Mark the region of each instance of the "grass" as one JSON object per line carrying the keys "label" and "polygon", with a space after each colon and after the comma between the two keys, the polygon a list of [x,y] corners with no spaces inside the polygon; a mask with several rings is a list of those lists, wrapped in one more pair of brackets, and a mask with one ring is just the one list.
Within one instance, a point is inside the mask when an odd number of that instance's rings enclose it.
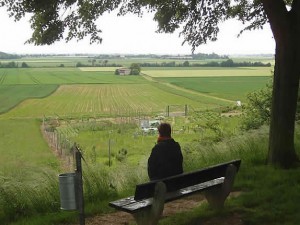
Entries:
{"label": "grass", "polygon": [[270,79],[270,77],[204,77],[190,78],[192,77],[184,78],[155,78],[162,82],[167,82],[183,88],[189,89],[212,96],[214,96],[231,100],[238,100],[245,101],[247,94],[255,90],[263,88]]}
{"label": "grass", "polygon": [[[77,122],[72,125],[61,126],[58,130],[59,133],[72,142],[79,143],[84,153],[85,157],[88,162],[96,163],[100,166],[107,166],[109,158],[109,150],[112,156],[112,165],[114,168],[126,163],[126,165],[135,167],[141,164],[144,164],[150,153],[152,147],[156,141],[157,133],[152,133],[146,134],[141,131],[139,125],[135,124],[122,124],[118,125],[107,122],[101,121],[99,122],[81,123]],[[173,132],[172,136],[178,141],[183,144],[185,150],[188,152],[191,147],[190,143],[197,141],[204,143],[211,143],[218,136],[214,131],[207,128],[203,132],[206,123],[209,123],[209,113],[202,113],[201,126],[203,130],[197,130],[195,133],[196,124],[190,123],[191,118],[180,118],[164,119],[173,125]],[[234,135],[238,124],[239,118],[224,118],[218,122],[223,138]],[[119,152],[123,149],[127,149],[127,154],[124,160],[122,159],[118,160]]]}
{"label": "grass", "polygon": [[[185,170],[188,171],[230,160],[237,158],[242,159],[241,167],[235,181],[234,190],[242,192],[240,196],[235,198],[227,199],[224,209],[216,211],[204,204],[188,212],[180,213],[173,216],[162,219],[159,224],[166,225],[184,225],[201,224],[206,221],[215,221],[215,224],[223,224],[234,215],[238,215],[244,224],[254,225],[259,224],[273,225],[286,224],[297,225],[299,220],[298,207],[298,203],[300,200],[299,187],[300,179],[299,175],[300,169],[282,170],[265,165],[265,160],[267,152],[267,128],[262,129],[236,137],[228,138],[221,142],[211,145],[202,145],[201,142],[196,142],[188,148],[183,143],[183,150],[185,161]],[[107,213],[111,210],[106,205],[108,201],[131,195],[135,184],[146,181],[146,168],[141,165],[132,167],[124,165],[110,171],[103,168],[99,171],[99,164],[94,164],[88,163],[87,167],[84,163],[85,178],[86,213],[90,216],[96,213]],[[25,225],[29,224],[34,225],[41,221],[45,224],[61,224],[67,221],[73,221],[77,219],[77,214],[71,213],[62,213],[54,212],[55,217],[45,216],[48,215],[29,217],[25,220],[21,220],[14,225]],[[299,149],[299,143],[297,143],[297,149]],[[103,186],[103,189],[96,189]]]}
{"label": "grass", "polygon": [[0,176],[12,175],[17,179],[23,179],[33,171],[39,171],[41,167],[51,169],[59,169],[59,164],[56,157],[53,154],[49,148],[40,131],[40,121],[35,119],[17,120],[4,120],[0,119],[0,132],[1,142],[0,155],[1,153],[0,162]]}
{"label": "grass", "polygon": [[[300,179],[299,174],[300,168],[285,170],[277,169],[273,167],[265,165],[265,160],[267,153],[267,133],[254,132],[253,134],[248,134],[247,138],[243,138],[225,143],[212,147],[212,152],[196,159],[199,164],[204,165],[221,161],[221,157],[225,161],[231,158],[242,158],[242,164],[234,185],[234,190],[242,192],[240,196],[226,201],[225,207],[220,211],[213,210],[205,204],[194,209],[188,212],[178,214],[169,218],[164,219],[158,224],[169,225],[173,224],[182,225],[202,224],[206,221],[216,221],[212,224],[231,224],[226,220],[234,215],[238,215],[243,224],[247,224],[251,225],[260,224],[270,225],[291,224],[295,225],[299,223],[298,203],[300,199],[299,188]],[[297,143],[297,148],[299,151],[299,146]]]}

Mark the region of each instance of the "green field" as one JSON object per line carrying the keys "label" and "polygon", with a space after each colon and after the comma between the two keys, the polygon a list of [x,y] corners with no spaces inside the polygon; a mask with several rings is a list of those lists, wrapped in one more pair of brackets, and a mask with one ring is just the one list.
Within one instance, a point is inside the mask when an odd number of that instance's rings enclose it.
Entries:
{"label": "green field", "polygon": [[10,69],[0,69],[0,113],[5,112],[27,99],[43,98],[51,94],[57,89],[59,85],[66,84],[110,84],[145,83],[145,80],[139,76],[131,76],[129,77],[117,76],[111,71],[84,72],[77,68],[35,68],[17,69],[14,68]]}
{"label": "green field", "polygon": [[16,107],[4,115],[5,118],[20,118],[24,117],[33,118],[42,118],[44,115],[49,116],[53,116],[57,115],[66,117],[69,116],[75,116],[79,117],[83,115],[98,116],[107,116],[128,115],[136,113],[145,114],[153,114],[165,111],[167,105],[191,105],[195,108],[200,109],[209,109],[217,107],[217,103],[213,101],[210,104],[207,99],[199,98],[198,101],[192,100],[186,97],[167,92],[150,84],[103,84],[99,85],[91,84],[89,85],[63,85],[59,87],[55,93],[48,97],[43,99],[31,99],[24,101]]}
{"label": "green field", "polygon": [[[269,68],[254,69],[229,68],[219,68],[215,69],[209,68],[176,68],[177,74],[184,77],[172,77],[175,68],[144,68],[145,73],[162,74],[149,80],[142,76],[115,76],[112,68],[106,68],[104,72],[101,67],[96,69],[87,68],[46,68],[14,68],[12,69],[0,69],[0,97],[1,103],[0,108],[2,123],[12,124],[13,130],[5,129],[11,132],[11,139],[20,137],[13,131],[21,119],[29,119],[28,124],[33,123],[34,119],[51,116],[68,117],[80,117],[84,116],[95,117],[107,117],[151,115],[165,113],[167,105],[186,105],[197,110],[206,110],[226,106],[233,106],[236,100],[244,100],[247,92],[263,87],[268,80],[268,76],[250,77],[236,75],[252,71],[268,73]],[[188,77],[204,71],[224,74],[235,73],[235,77]],[[28,144],[22,143],[27,150],[36,146],[28,139]],[[6,145],[8,152],[20,148],[12,143],[12,146]],[[7,161],[8,166],[11,161]]]}
{"label": "green field", "polygon": [[23,101],[27,99],[38,98],[43,98],[53,93],[58,87],[58,85],[41,85],[28,84],[24,85],[0,85],[0,103],[1,101],[0,109],[0,113],[6,112],[14,107]]}
{"label": "green field", "polygon": [[[145,114],[164,112],[167,105],[189,105],[198,110],[210,109],[226,105],[231,105],[237,100],[244,101],[247,93],[262,87],[268,82],[270,76],[263,76],[271,68],[234,68],[226,69],[180,68],[176,70],[168,68],[163,69],[151,68],[145,69],[145,73],[150,74],[155,79],[150,82],[141,76],[116,76],[108,67],[106,72],[87,68],[83,70],[76,68],[24,68],[22,69],[0,69],[0,97],[1,101],[0,112],[12,110],[3,116],[7,118],[21,118],[25,117],[34,118],[57,115],[62,116],[73,116],[88,115],[93,116],[126,115],[143,112]],[[225,76],[215,76],[221,73]],[[249,76],[255,72],[256,76]],[[195,93],[185,91],[188,89]],[[227,76],[232,73],[235,76]]]}
{"label": "green field", "polygon": [[238,100],[245,101],[247,94],[256,90],[264,87],[271,78],[269,76],[263,77],[264,76],[258,77],[251,77],[246,76],[244,77],[204,77],[170,78],[158,78],[156,79],[162,82],[167,82],[180,87],[196,91],[210,96],[214,96],[227,99],[234,100],[234,101]]}

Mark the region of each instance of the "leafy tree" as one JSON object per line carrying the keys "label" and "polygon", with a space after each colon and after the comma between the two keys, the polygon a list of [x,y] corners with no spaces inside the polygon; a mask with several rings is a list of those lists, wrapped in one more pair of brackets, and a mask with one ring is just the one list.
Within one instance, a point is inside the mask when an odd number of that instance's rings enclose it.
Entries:
{"label": "leafy tree", "polygon": [[29,67],[27,63],[26,62],[22,62],[21,67],[24,68],[28,68]]}
{"label": "leafy tree", "polygon": [[221,62],[221,66],[224,67],[233,67],[234,65],[234,63],[232,59],[228,59],[228,60]]}
{"label": "leafy tree", "polygon": [[86,66],[80,62],[77,62],[76,65],[76,67],[81,67]]}
{"label": "leafy tree", "polygon": [[295,152],[294,141],[295,117],[299,85],[300,68],[298,64],[300,60],[300,44],[299,40],[300,32],[300,0],[198,0],[127,0],[112,0],[108,1],[98,0],[89,1],[75,0],[51,0],[47,1],[31,0],[0,0],[0,6],[6,6],[9,14],[18,20],[28,12],[31,16],[31,26],[33,30],[32,36],[27,42],[38,45],[51,44],[63,38],[67,41],[75,38],[80,40],[89,35],[91,42],[101,42],[101,31],[95,24],[97,18],[107,12],[117,9],[120,16],[129,13],[142,14],[144,10],[155,12],[154,20],[158,22],[158,32],[173,33],[176,29],[182,28],[181,34],[184,39],[184,43],[188,43],[194,52],[196,47],[209,41],[215,41],[219,32],[219,23],[231,18],[237,18],[247,25],[243,31],[262,28],[265,23],[269,23],[273,34],[276,46],[274,80],[272,98],[268,162],[283,167],[290,167],[299,161]]}
{"label": "leafy tree", "polygon": [[129,74],[134,75],[139,75],[141,70],[141,68],[139,64],[137,63],[132,63],[130,67],[131,71],[131,73]]}
{"label": "leafy tree", "polygon": [[120,69],[116,69],[114,74],[116,75],[120,75],[119,70]]}
{"label": "leafy tree", "polygon": [[184,61],[183,64],[184,67],[189,67],[190,64],[189,61]]}
{"label": "leafy tree", "polygon": [[[271,114],[272,92],[273,86],[271,81],[267,83],[265,87],[259,90],[252,92],[247,95],[247,102],[243,107],[243,112],[242,129],[246,130],[259,128],[261,125],[270,123]],[[300,93],[299,91],[298,95],[296,115],[296,121],[300,120]]]}

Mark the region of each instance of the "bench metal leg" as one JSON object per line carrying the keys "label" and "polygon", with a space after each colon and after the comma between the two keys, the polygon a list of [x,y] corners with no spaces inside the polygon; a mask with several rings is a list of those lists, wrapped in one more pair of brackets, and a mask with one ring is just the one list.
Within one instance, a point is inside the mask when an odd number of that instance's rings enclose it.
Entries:
{"label": "bench metal leg", "polygon": [[155,187],[155,191],[151,208],[144,209],[134,214],[133,215],[138,225],[157,225],[160,218],[162,214],[164,207],[166,188],[165,184],[162,182],[158,182]]}
{"label": "bench metal leg", "polygon": [[222,208],[226,199],[230,193],[231,192],[234,181],[235,176],[237,171],[236,167],[232,164],[231,164],[227,167],[226,172],[224,182],[221,187],[216,187],[210,190],[205,192],[205,196],[210,206],[211,206],[214,208]]}

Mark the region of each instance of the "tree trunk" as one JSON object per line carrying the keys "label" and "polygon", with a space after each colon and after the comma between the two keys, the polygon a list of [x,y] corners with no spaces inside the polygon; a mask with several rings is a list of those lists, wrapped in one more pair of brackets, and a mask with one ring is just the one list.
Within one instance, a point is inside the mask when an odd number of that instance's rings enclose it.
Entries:
{"label": "tree trunk", "polygon": [[300,64],[299,40],[300,36],[298,35],[297,28],[295,29],[297,22],[293,21],[296,25],[291,23],[289,29],[285,30],[284,38],[275,38],[276,42],[275,69],[274,73],[273,94],[272,105],[269,143],[268,162],[273,165],[285,168],[289,168],[295,165],[295,163],[299,161],[295,151],[294,142],[295,119],[299,86]]}

